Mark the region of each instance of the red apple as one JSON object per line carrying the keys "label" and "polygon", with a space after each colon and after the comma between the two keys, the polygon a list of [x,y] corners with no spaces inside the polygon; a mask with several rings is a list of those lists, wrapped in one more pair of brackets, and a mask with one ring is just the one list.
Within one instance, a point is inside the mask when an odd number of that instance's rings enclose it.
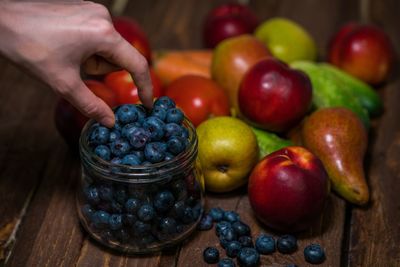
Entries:
{"label": "red apple", "polygon": [[362,25],[354,23],[349,23],[342,27],[331,40],[329,47],[329,61],[335,65],[356,77],[368,83],[375,84],[381,83],[388,77],[393,63],[393,47],[387,35],[380,29],[371,25]]}
{"label": "red apple", "polygon": [[271,228],[285,232],[295,232],[307,229],[319,216],[322,212],[329,192],[329,179],[322,163],[314,154],[302,147],[287,147],[268,155],[259,162],[250,174],[248,186],[248,194],[251,206],[258,219]]}
{"label": "red apple", "polygon": [[232,37],[237,36],[248,33],[252,33],[258,25],[259,21],[257,17],[251,9],[247,6],[235,3],[230,3],[219,6],[213,9],[207,16],[204,24],[203,35],[204,42],[206,47],[213,48],[220,42],[225,39]]}
{"label": "red apple", "polygon": [[144,32],[136,21],[130,18],[126,17],[115,17],[111,20],[113,20],[113,24],[116,31],[120,33],[122,37],[135,47],[147,60],[151,64],[151,50],[147,36],[145,32]]}
{"label": "red apple", "polygon": [[[56,105],[55,112],[55,124],[57,129],[60,134],[71,148],[76,149],[78,148],[78,142],[81,131],[88,119],[83,115],[74,107],[68,102],[60,97]],[[113,91],[108,88],[102,83],[98,81],[92,80],[84,80],[86,85],[95,95],[99,97],[107,103],[110,107],[114,107],[117,104],[115,95]]]}
{"label": "red apple", "polygon": [[[105,85],[114,91],[116,95],[118,105],[125,104],[132,104],[139,102],[139,99],[137,87],[132,78],[130,74],[127,71],[123,70],[122,71],[118,71],[110,73],[106,75],[104,81]],[[150,69],[150,74],[153,86],[153,96],[158,97],[163,95],[163,90],[162,86],[161,81],[152,69]]]}
{"label": "red apple", "polygon": [[174,100],[179,108],[181,108],[185,114],[190,120],[194,126],[198,126],[202,122],[211,117],[220,116],[229,116],[230,114],[229,100],[223,89],[214,81],[208,78],[197,75],[185,75],[171,82],[167,87],[165,91],[165,94]]}
{"label": "red apple", "polygon": [[270,131],[279,132],[283,132],[288,130],[299,122],[309,109],[312,98],[312,86],[310,80],[304,73],[290,68],[284,63],[272,58],[268,58],[260,61],[250,68],[243,78],[239,90],[238,97],[239,107],[242,115],[251,123],[259,127]]}

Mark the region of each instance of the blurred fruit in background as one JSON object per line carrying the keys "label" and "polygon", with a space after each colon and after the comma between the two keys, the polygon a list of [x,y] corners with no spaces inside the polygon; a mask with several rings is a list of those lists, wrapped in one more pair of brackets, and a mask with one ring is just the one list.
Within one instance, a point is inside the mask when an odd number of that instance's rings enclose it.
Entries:
{"label": "blurred fruit in background", "polygon": [[175,80],[168,85],[165,90],[165,94],[174,100],[179,108],[181,108],[194,125],[197,126],[203,121],[216,116],[229,116],[230,112],[228,97],[226,95],[224,91],[217,83],[210,79],[201,76],[191,75],[186,75]]}
{"label": "blurred fruit in background", "polygon": [[212,50],[181,50],[183,51],[175,50],[160,50],[162,51],[155,52],[153,56],[153,66],[154,70],[161,80],[163,85],[167,85],[174,80],[182,76],[187,75],[197,75],[209,78],[211,76],[210,71],[212,56]]}
{"label": "blurred fruit in background", "polygon": [[394,56],[394,50],[389,38],[382,30],[375,26],[371,25],[363,25],[355,23],[348,23],[341,28],[333,37],[329,46],[329,62],[330,62],[354,76],[370,84],[378,84],[386,80],[391,70]]}
{"label": "blurred fruit in background", "polygon": [[115,30],[120,33],[122,37],[135,47],[147,60],[150,64],[152,60],[151,55],[151,50],[147,35],[146,34],[139,25],[133,18],[125,17],[115,17],[112,19]]}
{"label": "blurred fruit in background", "polygon": [[239,114],[238,93],[240,83],[245,73],[257,62],[264,58],[270,57],[271,55],[265,45],[261,41],[250,35],[242,35],[237,37],[233,37],[223,41],[215,48],[212,60],[211,71],[212,77],[225,91],[229,98],[230,105],[235,114]]}
{"label": "blurred fruit in background", "polygon": [[[119,71],[110,73],[105,76],[104,82],[106,86],[114,91],[118,105],[125,104],[133,104],[139,102],[138,90],[136,85],[129,72],[124,70]],[[153,97],[158,97],[163,95],[163,88],[160,80],[153,70],[150,67],[150,74],[153,86]]]}
{"label": "blurred fruit in background", "polygon": [[255,36],[261,40],[269,49],[273,56],[287,63],[297,60],[316,60],[317,54],[317,50],[315,42],[311,35],[300,25],[293,21],[285,18],[278,18],[280,17],[267,20],[258,26],[255,32]]}
{"label": "blurred fruit in background", "polygon": [[219,6],[211,10],[205,19],[203,31],[203,38],[205,46],[209,48],[213,48],[221,41],[228,38],[248,33],[252,33],[259,23],[258,19],[254,12],[247,6],[236,3],[227,3]]}

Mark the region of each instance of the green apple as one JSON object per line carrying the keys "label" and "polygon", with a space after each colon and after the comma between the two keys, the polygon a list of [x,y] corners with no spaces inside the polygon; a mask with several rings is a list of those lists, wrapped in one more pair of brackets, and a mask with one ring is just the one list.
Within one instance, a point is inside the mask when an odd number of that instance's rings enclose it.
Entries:
{"label": "green apple", "polygon": [[266,44],[272,54],[277,58],[287,63],[297,60],[315,60],[317,56],[317,51],[315,42],[309,33],[301,26],[295,22],[284,18],[277,17],[268,20],[259,25],[255,32],[256,37]]}
{"label": "green apple", "polygon": [[237,188],[247,183],[248,175],[258,161],[258,157],[259,151],[256,137],[251,128],[244,122],[236,118],[223,116],[212,118],[203,122],[197,127],[198,142],[198,157],[204,177],[205,186],[206,190],[214,192],[227,192]]}

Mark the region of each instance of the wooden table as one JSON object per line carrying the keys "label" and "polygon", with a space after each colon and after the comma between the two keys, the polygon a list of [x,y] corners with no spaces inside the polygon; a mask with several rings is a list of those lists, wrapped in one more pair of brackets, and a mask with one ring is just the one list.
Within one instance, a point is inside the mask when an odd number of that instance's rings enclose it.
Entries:
{"label": "wooden table", "polygon": [[[115,253],[99,246],[88,238],[79,225],[74,204],[74,192],[80,172],[79,159],[70,151],[56,131],[53,121],[53,111],[56,97],[52,92],[6,61],[1,59],[0,64],[0,233],[0,259],[7,266],[88,266],[206,266],[201,255],[204,247],[219,244],[213,231],[195,233],[191,239],[175,249],[145,257],[132,257]],[[360,208],[348,204],[333,194],[322,218],[310,231],[299,235],[299,251],[286,257],[276,253],[272,256],[262,256],[262,266],[284,266],[289,263],[295,263],[299,266],[306,266],[302,252],[305,245],[315,241],[326,247],[327,259],[322,266],[400,266],[400,163],[400,125],[399,121],[400,79],[394,74],[389,83],[379,89],[385,104],[385,113],[372,124],[368,154],[365,164],[372,193],[372,201],[368,207]],[[327,44],[330,37],[344,22],[351,20],[361,20],[373,22],[382,27],[391,37],[397,51],[400,52],[400,21],[399,16],[400,2],[396,0],[339,0],[335,1],[321,0],[294,1],[288,0],[252,0],[249,4],[262,19],[278,16],[285,16],[299,22],[316,38],[321,58],[325,58]],[[137,18],[148,34],[153,48],[158,49],[163,48],[178,49],[201,48],[201,38],[202,20],[209,9],[225,1],[205,1],[183,0],[163,1],[148,0],[129,2],[123,14]],[[270,232],[257,223],[251,212],[245,190],[222,195],[207,195],[207,207],[217,206],[238,211],[244,220],[252,226],[255,235],[261,231]],[[105,5],[110,6],[112,1],[102,1]]]}

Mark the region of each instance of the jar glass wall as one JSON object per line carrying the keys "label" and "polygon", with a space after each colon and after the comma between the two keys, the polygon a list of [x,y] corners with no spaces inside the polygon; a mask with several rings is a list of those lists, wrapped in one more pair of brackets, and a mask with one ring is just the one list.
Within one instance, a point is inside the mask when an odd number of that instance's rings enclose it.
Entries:
{"label": "jar glass wall", "polygon": [[80,152],[82,168],[82,174],[77,194],[77,208],[80,220],[83,226],[94,239],[109,247],[130,253],[146,253],[160,250],[166,247],[174,245],[182,241],[195,230],[203,212],[204,200],[202,186],[200,182],[202,179],[200,170],[196,167],[197,147],[197,137],[193,126],[186,118],[183,124],[189,132],[189,144],[186,150],[171,160],[146,166],[129,166],[113,164],[96,156],[89,146],[88,133],[94,122],[90,121],[83,129],[80,140]]}

